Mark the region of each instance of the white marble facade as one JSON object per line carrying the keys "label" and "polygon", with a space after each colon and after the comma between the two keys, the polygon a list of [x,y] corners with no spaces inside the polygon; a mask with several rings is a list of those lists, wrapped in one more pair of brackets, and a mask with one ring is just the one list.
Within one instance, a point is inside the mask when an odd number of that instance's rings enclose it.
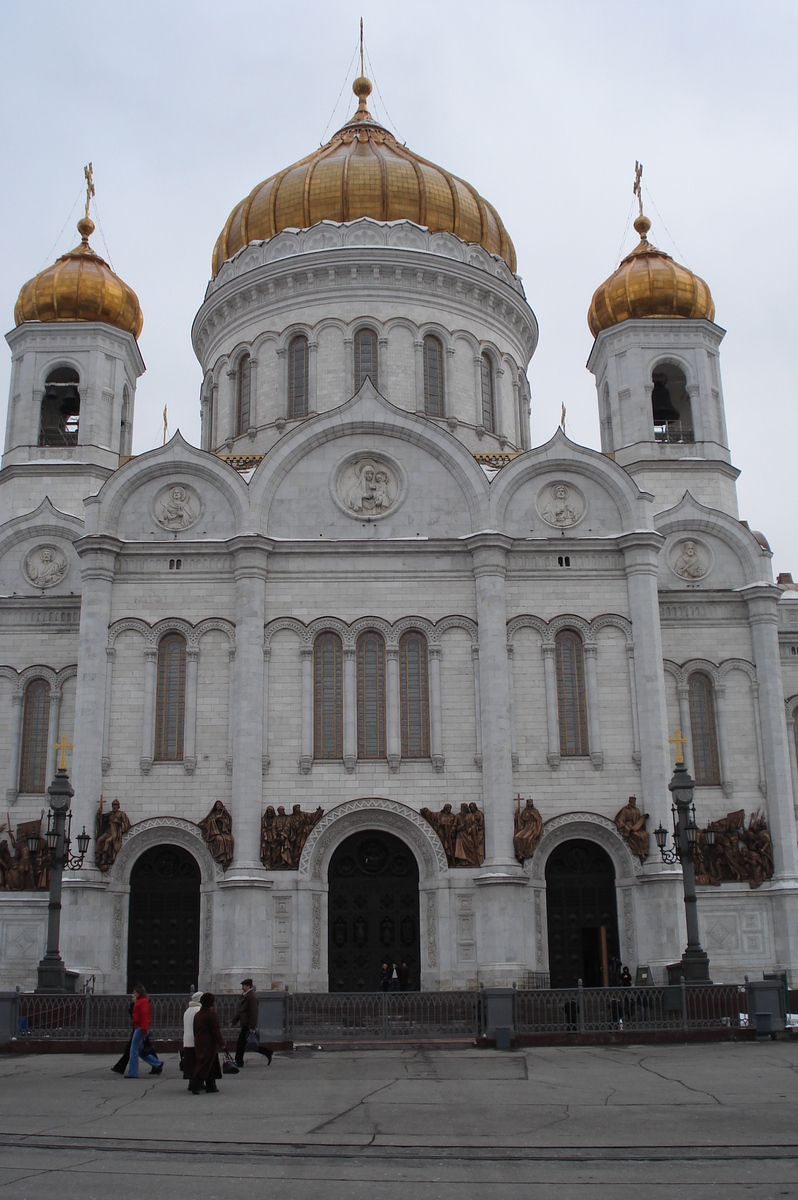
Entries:
{"label": "white marble facade", "polygon": [[[655,825],[670,826],[671,730],[689,727],[685,679],[697,667],[715,684],[722,783],[695,794],[702,825],[734,808],[766,811],[774,843],[776,875],[755,892],[742,883],[701,889],[700,921],[715,980],[737,980],[760,969],[798,971],[798,852],[796,847],[794,713],[798,700],[798,594],[773,585],[767,545],[738,520],[716,355],[723,331],[709,320],[629,321],[598,336],[589,365],[597,379],[603,454],[556,437],[530,448],[528,369],[538,329],[519,282],[503,261],[450,235],[433,235],[409,222],[360,221],[285,233],[242,250],[215,278],[194,323],[193,340],[203,371],[201,449],[176,436],[163,447],[126,461],[136,377],[144,369],[133,336],[101,325],[25,323],[9,335],[14,365],[0,492],[0,765],[12,827],[39,814],[46,797],[19,793],[22,696],[28,679],[45,678],[51,690],[49,745],[64,732],[72,743],[75,825],[92,830],[98,799],[118,797],[133,825],[109,874],[88,865],[66,883],[62,941],[66,962],[109,993],[126,987],[129,873],[143,850],[169,842],[190,851],[201,870],[200,986],[231,989],[245,971],[261,986],[327,989],[327,867],[337,846],[358,829],[390,831],[408,844],[419,866],[422,987],[443,988],[512,981],[548,966],[545,866],[551,852],[569,838],[592,840],[608,852],[615,871],[621,958],[651,965],[657,979],[685,948],[680,874],[653,851],[642,865],[619,837],[612,818],[631,793]],[[388,658],[387,756],[357,760],[353,706],[354,641],[366,627],[384,634]],[[398,752],[396,646],[408,627],[424,632],[430,651],[430,757],[408,761]],[[314,759],[312,645],[323,628],[338,631],[344,647],[344,754],[340,761]],[[155,664],[160,637],[176,629],[188,642],[183,759],[167,763],[154,757]],[[33,986],[46,915],[42,894],[0,892],[0,986]],[[567,626],[583,638],[590,754],[560,754],[553,638]],[[81,378],[81,441],[57,455],[36,445],[35,417],[46,372],[55,362],[74,366]],[[659,361],[676,362],[687,381],[697,438],[686,456],[656,442],[650,430],[650,375]],[[476,801],[486,817],[486,860],[480,868],[452,869],[420,809]],[[268,871],[259,862],[260,822],[268,804],[324,809],[295,871]],[[210,858],[196,824],[220,798],[232,814],[236,856],[226,873]],[[308,416],[287,416],[286,350],[297,331],[310,342]],[[534,856],[521,867],[512,851],[514,796],[533,796],[546,825]],[[422,346],[429,332],[444,346],[445,416],[425,416]],[[352,339],[363,325],[378,335],[379,377],[354,391]],[[243,352],[253,360],[249,430],[235,435],[235,370]],[[496,431],[485,431],[480,414],[480,357],[490,355],[496,384]],[[108,389],[91,383],[105,370]]]}

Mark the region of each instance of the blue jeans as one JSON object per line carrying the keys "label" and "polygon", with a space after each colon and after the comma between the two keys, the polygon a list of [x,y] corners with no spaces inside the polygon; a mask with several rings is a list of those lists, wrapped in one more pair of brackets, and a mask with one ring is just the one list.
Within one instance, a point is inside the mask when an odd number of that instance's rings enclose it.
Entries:
{"label": "blue jeans", "polygon": [[140,1028],[136,1028],[133,1033],[130,1050],[130,1054],[128,1070],[128,1076],[132,1078],[138,1078],[139,1057],[142,1057],[150,1066],[154,1067],[160,1065],[160,1060],[154,1055],[141,1053],[141,1046],[149,1031]]}

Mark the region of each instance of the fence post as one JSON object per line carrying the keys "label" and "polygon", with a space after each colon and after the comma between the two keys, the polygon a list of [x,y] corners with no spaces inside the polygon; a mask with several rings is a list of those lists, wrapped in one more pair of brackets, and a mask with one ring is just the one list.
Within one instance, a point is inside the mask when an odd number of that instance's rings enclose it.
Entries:
{"label": "fence post", "polygon": [[387,1015],[387,1008],[388,992],[381,992],[382,1002],[382,1036],[384,1040],[387,1040],[387,1028],[388,1024]]}
{"label": "fence post", "polygon": [[585,1030],[584,1001],[584,995],[583,982],[580,977],[578,980],[578,1012],[579,1032],[584,1034]]}
{"label": "fence post", "polygon": [[93,997],[86,992],[83,997],[84,1001],[84,1013],[83,1032],[84,1040],[88,1041],[90,1037],[91,1021],[91,1004]]}
{"label": "fence post", "polygon": [[682,1013],[682,1024],[685,1031],[689,1030],[689,1023],[687,1005],[687,994],[685,977],[681,975],[680,982],[681,993]]}

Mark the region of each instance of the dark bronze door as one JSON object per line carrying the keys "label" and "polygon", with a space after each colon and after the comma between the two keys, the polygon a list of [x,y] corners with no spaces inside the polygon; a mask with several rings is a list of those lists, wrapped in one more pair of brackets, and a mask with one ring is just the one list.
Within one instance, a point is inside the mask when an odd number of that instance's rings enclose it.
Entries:
{"label": "dark bronze door", "polygon": [[418,868],[414,855],[400,839],[382,832],[366,831],[349,837],[334,853],[329,868],[329,907],[328,954],[330,991],[379,991],[381,984],[382,962],[408,968],[408,989],[418,990],[420,982],[419,911]]}
{"label": "dark bronze door", "polygon": [[136,862],[131,873],[130,886],[128,958],[128,991],[140,981],[151,994],[189,992],[197,987],[199,970],[200,873],[198,863],[187,851],[172,845],[162,845],[145,852]]}
{"label": "dark bronze door", "polygon": [[549,967],[552,987],[575,987],[581,978],[585,986],[600,986],[604,983],[603,968],[605,953],[608,962],[617,959],[619,944],[614,869],[610,858],[602,848],[589,841],[576,840],[563,843],[550,856],[546,865],[546,883]]}

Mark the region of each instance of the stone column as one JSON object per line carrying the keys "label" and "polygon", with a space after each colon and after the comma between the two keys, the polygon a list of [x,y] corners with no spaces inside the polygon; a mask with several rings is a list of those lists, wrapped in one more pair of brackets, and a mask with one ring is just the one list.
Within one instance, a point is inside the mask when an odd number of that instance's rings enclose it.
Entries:
{"label": "stone column", "polygon": [[423,339],[414,341],[415,363],[415,381],[416,403],[416,411],[423,415],[426,411],[424,380]]}
{"label": "stone column", "polygon": [[102,766],[102,771],[105,775],[111,766],[110,751],[110,738],[111,710],[113,683],[113,670],[116,652],[114,646],[106,646],[106,655],[105,703],[104,712]]}
{"label": "stone column", "polygon": [[472,662],[474,678],[475,724],[475,761],[479,768],[482,769],[482,736],[481,713],[480,677],[479,666],[479,646],[475,642],[472,646]]}
{"label": "stone column", "polygon": [[639,724],[634,662],[634,642],[629,642],[626,647],[629,679],[633,742],[632,762],[639,767],[641,760]]}
{"label": "stone column", "polygon": [[553,769],[558,769],[560,762],[560,749],[556,671],[555,657],[556,649],[554,642],[543,642],[541,648],[544,664],[544,675],[547,723],[547,734],[548,744],[547,759],[549,766]]}
{"label": "stone column", "polygon": [[520,869],[513,852],[512,773],[505,589],[506,553],[512,543],[510,538],[493,532],[476,534],[467,540],[473,557],[479,637],[482,750],[482,780],[486,843],[486,865],[506,876],[518,875]]}
{"label": "stone column", "polygon": [[689,739],[682,749],[686,768],[691,776],[695,776],[692,748],[691,723],[689,704],[689,687],[688,682],[677,684],[677,691],[679,710],[680,726],[681,734]]}
{"label": "stone column", "polygon": [[344,372],[345,398],[348,399],[352,397],[354,393],[354,370],[353,347],[353,337],[345,337],[343,342],[344,354]]}
{"label": "stone column", "polygon": [[430,729],[430,747],[433,769],[437,772],[443,771],[445,762],[442,741],[441,684],[440,668],[442,651],[440,645],[428,646],[429,677]]}
{"label": "stone column", "polygon": [[250,404],[249,429],[256,429],[258,422],[258,397],[257,390],[258,368],[258,360],[250,355]]}
{"label": "stone column", "polygon": [[309,774],[313,765],[314,743],[313,679],[313,673],[314,651],[312,646],[303,645],[300,650],[301,666],[301,747],[300,770],[302,774]]}
{"label": "stone column", "polygon": [[48,787],[55,777],[58,759],[58,752],[55,744],[59,738],[60,709],[62,697],[62,692],[57,689],[52,689],[50,695],[48,732],[47,767],[47,779]]}
{"label": "stone column", "polygon": [[18,798],[23,706],[24,692],[19,691],[12,694],[12,720],[10,764],[6,798],[7,804],[13,806]]}
{"label": "stone column", "polygon": [[[74,830],[78,832],[84,827],[93,834],[95,816],[102,790],[103,737],[107,666],[107,649],[115,559],[122,542],[107,535],[92,535],[79,540],[74,545],[82,561],[82,590],[74,734],[74,753],[70,775],[75,794],[72,805]],[[90,849],[80,875],[84,878],[100,876],[93,864],[93,850]]]}
{"label": "stone column", "polygon": [[514,690],[514,644],[508,640],[507,645],[507,660],[509,703],[510,729],[511,762],[514,769],[518,766],[518,757],[516,741]]}
{"label": "stone column", "polygon": [[308,340],[308,386],[307,409],[308,415],[318,412],[318,342],[315,340]]}
{"label": "stone column", "polygon": [[596,660],[597,654],[597,644],[586,641],[583,646],[586,690],[589,752],[593,768],[598,770],[603,767],[604,756],[601,746],[601,740],[599,700]]}
{"label": "stone column", "polygon": [[386,745],[389,770],[393,773],[399,772],[401,761],[400,698],[399,656],[398,646],[386,646]]}
{"label": "stone column", "polygon": [[242,535],[232,540],[236,594],[236,635],[234,683],[233,687],[232,810],[235,859],[227,874],[228,879],[260,878],[264,873],[260,858],[260,831],[263,787],[262,776],[263,734],[263,656],[265,595],[268,555],[272,545],[260,537]]}
{"label": "stone column", "polygon": [[482,364],[481,355],[476,355],[473,360],[475,369],[475,421],[477,430],[484,430],[484,425],[482,409],[482,375],[481,377]]}
{"label": "stone column", "polygon": [[226,763],[227,772],[232,774],[234,755],[235,704],[235,666],[236,650],[234,642],[228,646],[228,739]]}
{"label": "stone column", "polygon": [[140,768],[143,774],[150,774],[154,760],[157,671],[158,650],[154,647],[146,647],[144,653],[145,662],[144,683],[142,740],[142,751],[140,761]]}
{"label": "stone column", "polygon": [[228,385],[228,399],[229,403],[227,417],[227,439],[230,443],[237,436],[237,393],[236,380],[237,371],[230,369],[227,371]]}
{"label": "stone column", "polygon": [[188,647],[186,653],[186,685],[185,698],[183,763],[186,774],[193,774],[196,767],[196,724],[198,667],[199,649],[195,647]]}
{"label": "stone column", "polygon": [[759,711],[765,767],[768,821],[772,838],[776,876],[794,882],[798,880],[798,851],[786,724],[784,718],[784,695],[778,639],[777,603],[781,593],[774,585],[760,584],[741,590],[747,605],[759,694]]}
{"label": "stone column", "polygon": [[[759,700],[759,687],[756,681],[751,680],[751,690],[755,724],[755,730],[759,771],[759,789],[763,795],[767,795],[767,782],[765,768]],[[795,749],[794,741],[788,730],[788,747],[792,742],[793,752]],[[795,783],[793,789],[793,795],[794,801],[796,796]]]}
{"label": "stone column", "polygon": [[624,554],[630,614],[632,622],[635,649],[634,662],[641,750],[641,810],[650,813],[650,827],[655,828],[661,822],[665,828],[670,828],[670,797],[667,787],[671,774],[668,738],[668,729],[658,591],[658,554],[663,541],[662,535],[654,531],[642,531],[622,536],[617,543]]}
{"label": "stone column", "polygon": [[357,691],[356,668],[356,647],[343,647],[343,754],[345,769],[350,773],[355,772],[357,761]]}
{"label": "stone column", "polygon": [[720,774],[722,787],[725,797],[733,796],[734,787],[730,772],[730,759],[727,741],[727,735],[726,706],[725,702],[726,690],[724,684],[717,684],[714,689],[715,693]]}
{"label": "stone column", "polygon": [[262,757],[262,774],[266,774],[270,765],[269,744],[268,738],[269,728],[269,671],[271,651],[269,644],[264,644],[263,650],[264,664],[263,699],[263,734]]}

